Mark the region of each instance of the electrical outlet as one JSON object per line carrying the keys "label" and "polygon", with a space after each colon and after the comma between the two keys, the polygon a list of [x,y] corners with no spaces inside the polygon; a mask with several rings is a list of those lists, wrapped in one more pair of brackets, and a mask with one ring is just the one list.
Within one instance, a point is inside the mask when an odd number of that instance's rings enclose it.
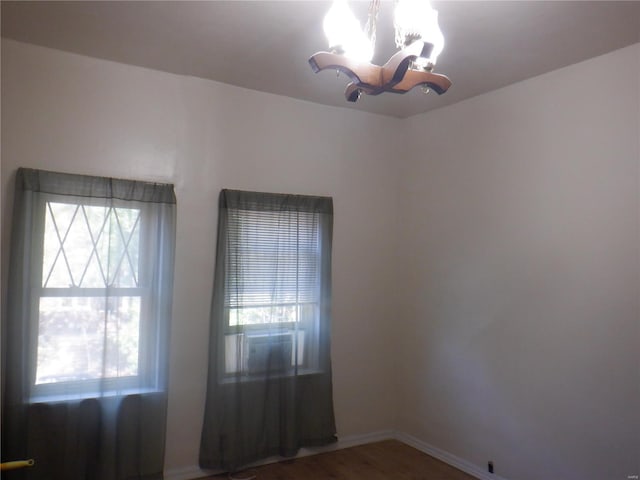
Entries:
{"label": "electrical outlet", "polygon": [[488,464],[488,472],[493,474],[494,472],[494,466],[492,461],[489,461]]}

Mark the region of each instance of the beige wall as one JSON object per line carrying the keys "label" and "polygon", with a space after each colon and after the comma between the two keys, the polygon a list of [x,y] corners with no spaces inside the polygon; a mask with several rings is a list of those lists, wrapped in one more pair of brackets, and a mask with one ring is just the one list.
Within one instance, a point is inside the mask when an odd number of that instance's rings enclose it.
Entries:
{"label": "beige wall", "polygon": [[[493,459],[497,474],[510,479],[610,480],[640,474],[640,389],[639,230],[640,44],[411,119],[405,124],[409,153],[402,176],[405,182],[401,201],[404,261],[403,275],[406,333],[400,340],[402,365],[398,428],[461,458],[481,466]],[[594,81],[606,75],[615,80],[608,84]]]}
{"label": "beige wall", "polygon": [[[194,78],[178,76],[2,40],[2,140],[3,276],[6,270],[8,221],[13,173],[17,166],[174,182],[178,199],[178,234],[166,467],[170,470],[190,469],[196,464],[205,390],[209,302],[212,288],[217,195],[221,187],[331,195],[335,201],[333,362],[335,402],[339,434],[348,436],[395,428],[480,467],[493,459],[499,476],[513,480],[554,479],[608,480],[638,473],[640,444],[640,306],[640,184],[640,44],[412,119],[400,120],[293,100]],[[615,83],[597,84],[606,72],[615,72]]]}
{"label": "beige wall", "polygon": [[177,253],[170,367],[170,393],[166,466],[170,470],[196,466],[204,401],[208,340],[208,317],[212,288],[218,193],[221,187],[334,196],[335,214],[334,237],[333,356],[336,418],[340,437],[392,428],[393,394],[388,388],[392,373],[386,360],[390,353],[387,319],[394,306],[387,302],[385,294],[394,276],[391,271],[394,236],[388,229],[394,218],[397,172],[387,159],[395,149],[397,123],[394,119],[308,103],[219,84],[50,50],[10,41],[2,41],[2,184],[5,227],[10,204],[13,173],[20,166],[79,173],[174,182],[178,201]]}

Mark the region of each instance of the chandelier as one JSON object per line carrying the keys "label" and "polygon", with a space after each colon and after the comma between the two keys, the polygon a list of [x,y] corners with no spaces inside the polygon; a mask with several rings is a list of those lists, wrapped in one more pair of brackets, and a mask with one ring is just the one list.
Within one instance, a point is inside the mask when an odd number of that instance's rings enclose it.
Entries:
{"label": "chandelier", "polygon": [[346,0],[334,0],[330,9],[324,18],[323,27],[329,43],[329,51],[318,52],[309,58],[309,64],[315,73],[327,69],[334,69],[345,74],[352,81],[346,86],[345,96],[348,101],[356,102],[362,93],[370,95],[378,95],[384,92],[405,93],[417,86],[421,86],[425,92],[432,90],[439,94],[445,93],[451,85],[451,81],[444,75],[433,73],[433,69],[444,46],[444,38],[438,24],[438,12],[432,8],[428,0],[395,0],[394,25],[396,46],[399,50],[382,67],[371,63],[375,46],[377,17],[381,0],[372,0],[369,9],[368,19],[364,31],[348,6]]}

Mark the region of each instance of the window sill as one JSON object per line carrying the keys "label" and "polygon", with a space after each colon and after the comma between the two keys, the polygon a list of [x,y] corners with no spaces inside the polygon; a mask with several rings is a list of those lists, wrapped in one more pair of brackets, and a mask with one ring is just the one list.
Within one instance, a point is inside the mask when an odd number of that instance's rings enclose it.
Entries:
{"label": "window sill", "polygon": [[102,392],[90,392],[70,393],[60,394],[34,395],[30,397],[29,404],[46,403],[61,403],[85,400],[90,399],[112,398],[123,397],[130,395],[142,394],[161,393],[161,391],[154,388],[129,388],[127,389],[113,390]]}
{"label": "window sill", "polygon": [[297,377],[304,377],[323,374],[323,370],[319,369],[303,368],[305,369],[298,369],[297,373],[287,372],[274,373],[270,374],[266,373],[250,374],[233,373],[227,374],[218,382],[221,384],[246,383],[264,381],[268,379],[270,380],[283,379]]}

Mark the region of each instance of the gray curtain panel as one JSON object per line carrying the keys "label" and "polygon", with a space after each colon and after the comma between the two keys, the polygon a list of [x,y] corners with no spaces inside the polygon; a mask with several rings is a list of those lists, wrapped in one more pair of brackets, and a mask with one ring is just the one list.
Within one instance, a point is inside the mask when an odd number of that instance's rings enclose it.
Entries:
{"label": "gray curtain panel", "polygon": [[211,316],[209,372],[205,414],[201,440],[200,463],[201,468],[235,471],[254,461],[276,455],[287,457],[295,455],[300,447],[322,445],[337,441],[333,408],[330,351],[331,297],[331,262],[333,207],[332,198],[224,190],[220,194],[216,262]]}
{"label": "gray curtain panel", "polygon": [[34,458],[36,466],[6,473],[8,479],[162,479],[164,457],[169,326],[171,314],[175,241],[176,202],[172,185],[58,173],[19,168],[16,177],[6,314],[2,322],[3,357],[2,368],[2,461]]}

